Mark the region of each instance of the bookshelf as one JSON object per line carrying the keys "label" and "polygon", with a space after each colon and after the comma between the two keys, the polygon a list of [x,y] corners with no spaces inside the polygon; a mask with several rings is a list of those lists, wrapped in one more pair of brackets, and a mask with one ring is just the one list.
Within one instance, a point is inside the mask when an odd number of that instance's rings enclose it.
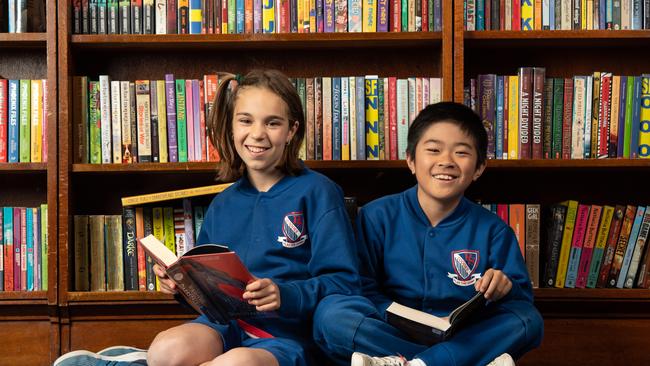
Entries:
{"label": "bookshelf", "polygon": [[34,291],[26,292],[14,291],[0,292],[0,337],[5,341],[0,353],[3,364],[48,365],[59,353],[59,329],[57,279],[57,252],[56,248],[58,188],[57,171],[57,115],[56,111],[57,89],[57,77],[56,2],[46,2],[47,33],[0,33],[0,75],[7,79],[48,79],[47,137],[48,161],[41,163],[0,163],[0,206],[23,207],[35,207],[43,203],[48,203],[48,224],[47,233],[49,241],[48,260],[47,291]]}
{"label": "bookshelf", "polygon": [[[157,333],[194,317],[168,296],[157,293],[129,292],[71,292],[72,216],[78,214],[121,214],[120,197],[205,185],[215,184],[216,163],[191,163],[84,164],[73,159],[72,76],[87,75],[94,78],[101,74],[107,74],[114,80],[163,79],[166,72],[181,78],[201,78],[204,74],[220,71],[243,73],[255,67],[280,69],[291,77],[374,75],[405,77],[419,75],[443,77],[443,99],[452,100],[452,1],[443,0],[443,32],[393,33],[355,33],[188,35],[77,35],[71,33],[72,24],[70,2],[59,1],[58,18],[59,117],[60,121],[58,159],[59,198],[58,247],[59,269],[58,300],[61,322],[61,353],[79,349],[97,350],[114,344],[128,344],[146,348]],[[307,161],[307,165],[328,175],[342,185],[347,194],[357,195],[364,201],[409,186],[412,181],[403,161],[364,161],[342,162]],[[358,183],[370,179],[380,188],[368,189]]]}
{"label": "bookshelf", "polygon": [[[520,66],[545,66],[547,77],[567,77],[590,74],[596,71],[608,71],[620,75],[638,75],[647,71],[647,45],[650,40],[650,32],[646,30],[567,30],[545,31],[464,31],[463,16],[463,1],[454,2],[454,101],[463,102],[463,88],[471,77],[484,73],[495,73],[501,75],[514,75]],[[534,290],[536,305],[545,319],[545,333],[541,347],[527,354],[517,365],[607,365],[631,363],[647,363],[649,359],[645,349],[650,332],[650,291],[641,289],[569,289],[542,288]],[[645,185],[636,183],[650,179],[650,162],[638,159],[589,159],[584,160],[494,160],[489,162],[489,167],[476,185],[470,188],[469,195],[487,202],[536,202],[543,205],[568,199],[589,203],[625,203],[648,204]]]}

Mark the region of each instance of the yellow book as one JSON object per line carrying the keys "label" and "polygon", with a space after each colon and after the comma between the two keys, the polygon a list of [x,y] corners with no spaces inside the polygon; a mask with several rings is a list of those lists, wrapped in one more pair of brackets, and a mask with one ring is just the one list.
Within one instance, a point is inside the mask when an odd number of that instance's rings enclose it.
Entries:
{"label": "yellow book", "polygon": [[31,92],[30,115],[31,113],[30,121],[31,155],[30,153],[31,162],[42,162],[43,114],[43,93],[42,80],[37,79],[35,80],[31,80]]}
{"label": "yellow book", "polygon": [[519,153],[519,77],[515,75],[511,76],[508,76],[509,80],[508,101],[509,104],[508,109],[508,159],[518,159]]}
{"label": "yellow book", "polygon": [[231,185],[231,183],[214,185],[185,189],[170,191],[154,193],[142,195],[126,197],[122,197],[122,206],[131,206],[164,201],[211,194],[215,194],[221,192]]}
{"label": "yellow book", "polygon": [[[362,32],[376,32],[377,20],[377,0],[364,0],[362,3]],[[410,26],[408,31],[415,31],[415,24],[413,20],[412,30]],[[415,4],[415,0],[411,3]],[[415,9],[413,6],[413,13]],[[409,18],[411,18],[410,13],[409,14]]]}
{"label": "yellow book", "polygon": [[296,11],[298,27],[298,32],[303,34],[304,30],[304,19],[305,21],[304,14],[304,1],[300,0],[296,1],[297,11]]}
{"label": "yellow book", "polygon": [[163,222],[164,242],[165,246],[171,250],[175,255],[176,253],[174,225],[173,207],[163,207]]}
{"label": "yellow book", "polygon": [[642,89],[640,118],[641,122],[639,134],[639,141],[638,158],[650,158],[650,103],[646,102],[646,101],[650,100],[650,76],[642,76]]}
{"label": "yellow book", "polygon": [[[162,207],[154,207],[152,210],[153,231],[153,235],[159,240],[166,243],[164,230],[163,217],[163,211]],[[156,276],[156,290],[159,290],[160,287],[158,278]]]}
{"label": "yellow book", "polygon": [[533,0],[522,0],[521,3],[521,21],[522,19],[521,28],[522,31],[529,31],[534,29],[534,24],[533,20],[534,14],[534,9]]}
{"label": "yellow book", "polygon": [[[534,0],[533,10],[534,12],[533,16],[534,22],[534,30],[542,30],[542,0]],[[581,0],[584,1],[586,0]]]}
{"label": "yellow book", "polygon": [[365,77],[365,96],[366,142],[366,160],[379,160],[379,133],[378,92],[378,76],[374,75]]}
{"label": "yellow book", "polygon": [[309,22],[310,26],[309,31],[310,33],[314,33],[317,31],[317,27],[316,10],[315,12],[316,6],[316,0],[308,0],[309,4],[309,5],[306,10],[309,14]]}
{"label": "yellow book", "polygon": [[568,200],[568,207],[564,227],[560,252],[560,256],[558,266],[556,278],[555,287],[562,288],[564,287],[567,271],[568,263],[572,240],[573,233],[577,214],[578,202],[573,200]]}
{"label": "yellow book", "polygon": [[[581,29],[586,31],[587,27],[587,11],[588,13],[587,4],[587,0],[580,0],[580,10],[581,12],[580,17]],[[588,10],[591,12],[593,8],[592,8]]]}
{"label": "yellow book", "polygon": [[168,163],[168,153],[167,130],[167,122],[166,118],[167,114],[166,107],[166,99],[165,80],[156,80],[152,88],[155,87],[156,89],[157,109],[158,123],[159,151],[159,163]]}
{"label": "yellow book", "polygon": [[275,2],[270,0],[264,0],[262,3],[262,23],[263,33],[276,33],[275,7]]}

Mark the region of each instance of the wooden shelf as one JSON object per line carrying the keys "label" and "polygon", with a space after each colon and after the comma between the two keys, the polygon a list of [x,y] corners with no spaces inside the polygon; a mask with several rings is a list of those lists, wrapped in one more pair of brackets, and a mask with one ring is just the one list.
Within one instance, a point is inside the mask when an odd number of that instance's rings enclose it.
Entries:
{"label": "wooden shelf", "polygon": [[8,291],[6,292],[0,292],[0,306],[5,305],[29,305],[34,304],[47,305],[47,291]]}
{"label": "wooden shelf", "polygon": [[464,31],[465,47],[487,48],[498,47],[538,47],[542,46],[559,47],[582,47],[604,46],[627,47],[640,47],[650,45],[650,30],[560,30],[556,31],[529,31],[525,32],[517,31]]}
{"label": "wooden shelf", "polygon": [[0,48],[46,48],[47,33],[0,33]]}
{"label": "wooden shelf", "polygon": [[[574,289],[554,288],[538,288],[533,291],[536,300],[587,300],[594,301],[599,300],[608,301],[619,300],[623,301],[628,300],[650,300],[650,290],[644,289],[620,289],[616,288],[596,289],[584,289],[578,288]],[[648,311],[650,314],[650,307]]]}
{"label": "wooden shelf", "polygon": [[47,172],[47,163],[0,163],[0,173],[13,172],[13,171],[24,172]]}
{"label": "wooden shelf", "polygon": [[82,305],[85,304],[113,303],[125,303],[160,302],[176,302],[172,296],[159,292],[141,291],[107,291],[105,292],[68,292],[67,295],[68,299],[67,300],[68,304]]}
{"label": "wooden shelf", "polygon": [[250,34],[206,35],[71,35],[71,46],[77,49],[114,49],[126,50],[135,48],[140,49],[172,50],[181,49],[266,49],[280,50],[291,49],[321,49],[372,48],[378,47],[403,48],[424,47],[442,44],[442,34],[438,32],[388,32],[386,33],[320,33]]}
{"label": "wooden shelf", "polygon": [[[551,169],[556,170],[571,169],[604,169],[627,170],[646,169],[650,168],[650,159],[596,159],[574,160],[552,160],[543,159],[539,160],[488,160],[488,168],[492,170],[497,169],[501,170],[520,169]],[[186,163],[147,163],[125,164],[73,164],[71,172],[78,173],[133,173],[162,172],[166,173],[175,172],[192,172],[203,173],[216,171],[218,164],[210,162],[188,162]],[[306,161],[305,163],[309,168],[321,170],[392,169],[407,169],[406,161],[402,160],[360,160],[358,161]]]}

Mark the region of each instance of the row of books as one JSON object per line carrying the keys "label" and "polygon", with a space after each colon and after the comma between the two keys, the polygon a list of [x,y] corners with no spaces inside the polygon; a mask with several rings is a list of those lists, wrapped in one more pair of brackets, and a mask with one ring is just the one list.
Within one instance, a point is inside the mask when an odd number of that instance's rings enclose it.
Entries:
{"label": "row of books", "polygon": [[13,33],[36,32],[45,32],[46,26],[46,21],[45,0],[0,0],[0,33],[6,32]]}
{"label": "row of books", "polygon": [[151,234],[155,236],[177,255],[181,255],[193,247],[203,221],[204,206],[195,205],[188,199],[183,199],[183,207],[150,207],[125,207],[122,215],[74,215],[74,291],[120,291],[127,290],[156,291],[158,287],[153,269],[154,262],[143,250],[136,240]]}
{"label": "row of books", "polygon": [[622,30],[629,29],[633,30],[650,29],[650,13],[647,9],[650,5],[640,0],[510,0],[464,0],[464,13],[465,29],[470,31],[493,30],[601,30],[609,29]]}
{"label": "row of books", "polygon": [[74,0],[73,5],[73,32],[77,34],[213,34],[280,33],[351,32],[389,32],[442,31],[442,0],[268,0],[133,0]]}
{"label": "row of books", "polygon": [[[209,114],[219,81],[217,75],[207,75],[201,80],[176,79],[168,73],[163,80],[114,81],[102,74],[97,82],[84,77],[73,77],[73,121],[75,128],[75,160],[84,163],[181,162],[194,161],[218,161],[218,154],[207,138],[206,119]],[[424,77],[401,79],[393,77],[362,76],[358,77],[324,77],[292,79],[302,100],[306,119],[306,135],[301,157],[306,160],[340,160],[405,159],[408,124],[424,106],[441,100],[441,79]]]}
{"label": "row of books", "polygon": [[0,266],[0,291],[33,291],[48,290],[48,265],[47,204],[42,204],[38,207],[3,207],[0,211],[0,222],[2,229],[0,233]]}
{"label": "row of books", "polygon": [[650,76],[621,76],[606,72],[595,72],[591,75],[562,78],[546,78],[545,68],[521,67],[517,75],[505,76],[492,74],[478,75],[465,90],[465,103],[470,106],[481,116],[488,131],[488,157],[499,159],[574,159],[597,158],[650,158],[650,106],[643,102],[650,97]]}
{"label": "row of books", "polygon": [[47,80],[30,80],[26,79],[14,80],[0,79],[0,162],[47,162],[47,113],[48,103]]}

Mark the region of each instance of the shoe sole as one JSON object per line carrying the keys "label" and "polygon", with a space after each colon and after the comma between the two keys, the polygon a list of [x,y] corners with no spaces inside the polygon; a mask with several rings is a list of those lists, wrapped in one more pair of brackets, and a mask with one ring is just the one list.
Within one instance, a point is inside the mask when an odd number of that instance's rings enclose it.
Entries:
{"label": "shoe sole", "polygon": [[356,352],[354,353],[353,354],[351,360],[351,366],[366,366],[366,363],[364,358],[363,355],[360,354]]}
{"label": "shoe sole", "polygon": [[93,366],[99,361],[130,362],[141,361],[146,360],[146,352],[133,352],[126,354],[118,356],[106,356],[84,350],[76,350],[68,353],[58,358],[52,366],[59,366],[66,361],[71,359],[75,357],[87,356],[89,362],[83,362],[75,363],[75,366]]}
{"label": "shoe sole", "polygon": [[144,349],[140,349],[135,347],[127,346],[113,346],[101,350],[97,352],[98,355],[107,356],[118,356],[135,352],[146,352],[146,350]]}

